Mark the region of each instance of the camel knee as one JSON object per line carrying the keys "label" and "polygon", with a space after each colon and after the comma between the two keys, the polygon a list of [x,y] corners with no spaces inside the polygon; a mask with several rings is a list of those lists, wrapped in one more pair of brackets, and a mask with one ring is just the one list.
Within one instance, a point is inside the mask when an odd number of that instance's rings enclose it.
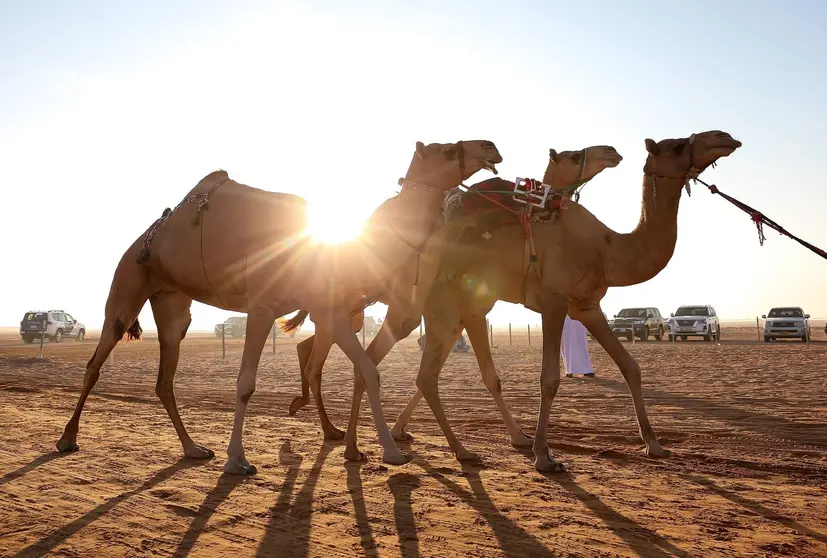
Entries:
{"label": "camel knee", "polygon": [[495,394],[499,394],[502,392],[501,381],[499,377],[496,372],[492,372],[483,374],[483,381],[486,387],[490,393]]}
{"label": "camel knee", "polygon": [[428,393],[433,393],[437,391],[438,385],[438,381],[437,377],[430,375],[419,375],[416,380],[416,386],[423,394]]}
{"label": "camel knee", "polygon": [[416,318],[409,318],[404,320],[400,325],[398,330],[393,332],[396,340],[403,339],[409,335],[419,326],[421,321],[421,316]]}
{"label": "camel knee", "polygon": [[559,375],[551,378],[541,378],[541,390],[542,396],[552,398],[555,396],[560,384],[560,380]]}
{"label": "camel knee", "polygon": [[256,384],[255,379],[248,380],[243,378],[239,378],[237,385],[237,397],[242,403],[247,404],[254,393],[256,389]]}

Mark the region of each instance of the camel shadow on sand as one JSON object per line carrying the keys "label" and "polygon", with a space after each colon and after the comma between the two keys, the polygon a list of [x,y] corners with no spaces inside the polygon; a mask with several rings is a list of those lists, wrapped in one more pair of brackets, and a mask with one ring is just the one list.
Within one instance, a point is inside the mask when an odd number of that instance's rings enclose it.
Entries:
{"label": "camel shadow on sand", "polygon": [[[480,476],[478,465],[462,464],[462,470],[471,488],[470,492],[434,468],[431,464],[415,453],[411,453],[414,457],[413,462],[469,506],[479,513],[488,524],[492,530],[504,555],[510,557],[554,558],[555,554],[541,542],[499,511],[494,504],[487,493]],[[404,509],[404,516],[413,516],[412,511]]]}
{"label": "camel shadow on sand", "polygon": [[[705,399],[680,395],[669,392],[644,387],[645,396],[653,399],[660,403],[677,406],[687,410],[705,414],[723,421],[732,426],[759,434],[777,436],[808,443],[812,443],[812,437],[814,433],[827,431],[827,423],[798,423],[790,419],[758,413],[741,408],[729,407],[716,402]],[[616,391],[628,394],[628,387],[625,382],[596,377],[590,380],[600,385]]]}
{"label": "camel shadow on sand", "polygon": [[39,467],[56,459],[66,456],[66,454],[53,451],[44,454],[36,458],[27,464],[14,471],[8,473],[0,477],[0,486],[25,475],[31,471]]}
{"label": "camel shadow on sand", "polygon": [[[120,504],[139,494],[145,492],[169,479],[178,473],[189,468],[206,465],[207,461],[190,459],[185,457],[173,464],[157,472],[136,488],[130,490],[108,500],[82,516],[18,552],[15,557],[24,557],[42,556],[48,553],[59,544],[102,517]],[[57,453],[55,457],[62,455]]]}

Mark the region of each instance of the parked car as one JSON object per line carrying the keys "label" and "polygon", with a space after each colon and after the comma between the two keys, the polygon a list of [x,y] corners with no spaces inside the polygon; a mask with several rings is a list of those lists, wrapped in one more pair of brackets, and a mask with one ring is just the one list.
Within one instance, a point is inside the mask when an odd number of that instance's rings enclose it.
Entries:
{"label": "parked car", "polygon": [[624,308],[617,314],[611,327],[615,336],[625,336],[628,341],[632,341],[633,337],[637,337],[642,341],[647,341],[650,336],[654,336],[658,340],[662,339],[666,329],[662,315],[657,308],[651,307],[639,307],[635,308]]}
{"label": "parked car", "polygon": [[720,340],[721,334],[720,321],[714,308],[709,305],[698,305],[696,306],[681,306],[675,313],[671,314],[671,318],[668,322],[670,342],[677,336],[684,342],[690,337],[703,337],[705,341]]}
{"label": "parked car", "polygon": [[798,338],[805,342],[809,334],[807,321],[811,315],[805,314],[801,307],[777,307],[771,309],[769,314],[763,315],[764,323],[764,341],[769,342],[776,339],[783,338]]}
{"label": "parked car", "polygon": [[228,318],[222,323],[216,324],[214,331],[216,337],[221,338],[222,336],[222,326],[224,337],[231,337],[240,338],[246,336],[246,330],[247,316],[233,316]]}
{"label": "parked car", "polygon": [[84,340],[86,331],[85,325],[80,323],[69,314],[61,310],[49,310],[47,311],[31,311],[26,313],[21,321],[19,333],[24,343],[31,343],[36,339],[40,338],[41,332],[45,332],[45,337],[51,341],[59,343],[66,337],[73,337],[79,342]]}

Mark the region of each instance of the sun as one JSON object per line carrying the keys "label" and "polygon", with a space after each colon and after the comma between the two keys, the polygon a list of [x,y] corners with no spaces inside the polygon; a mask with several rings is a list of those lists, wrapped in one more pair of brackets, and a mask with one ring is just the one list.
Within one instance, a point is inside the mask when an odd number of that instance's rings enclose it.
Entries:
{"label": "sun", "polygon": [[329,244],[337,244],[355,239],[361,234],[366,218],[363,208],[351,206],[338,200],[328,200],[324,201],[311,201],[308,207],[308,227],[307,231],[313,241]]}

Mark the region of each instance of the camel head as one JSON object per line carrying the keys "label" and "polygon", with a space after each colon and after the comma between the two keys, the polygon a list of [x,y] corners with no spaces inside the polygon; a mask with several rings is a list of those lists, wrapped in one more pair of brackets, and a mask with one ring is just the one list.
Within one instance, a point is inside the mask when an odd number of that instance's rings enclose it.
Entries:
{"label": "camel head", "polygon": [[689,180],[695,178],[708,167],[715,164],[718,159],[729,155],[743,144],[739,141],[734,139],[727,133],[720,131],[714,130],[693,134],[689,138],[675,139],[666,139],[656,142],[651,139],[646,139],[645,143],[648,154],[644,169],[645,173],[655,178],[675,178],[681,180],[680,187],[686,186],[687,193],[691,195]]}
{"label": "camel head", "polygon": [[486,169],[498,174],[495,165],[503,160],[493,142],[484,140],[471,140],[447,144],[432,143],[426,146],[421,142],[417,142],[415,152],[403,183],[403,189],[420,185],[443,192],[455,187],[480,170]]}
{"label": "camel head", "polygon": [[549,162],[543,178],[543,183],[548,185],[555,189],[561,189],[569,187],[582,185],[607,168],[616,167],[623,159],[614,147],[601,145],[589,147],[578,151],[564,151],[559,153],[551,148],[549,152]]}

